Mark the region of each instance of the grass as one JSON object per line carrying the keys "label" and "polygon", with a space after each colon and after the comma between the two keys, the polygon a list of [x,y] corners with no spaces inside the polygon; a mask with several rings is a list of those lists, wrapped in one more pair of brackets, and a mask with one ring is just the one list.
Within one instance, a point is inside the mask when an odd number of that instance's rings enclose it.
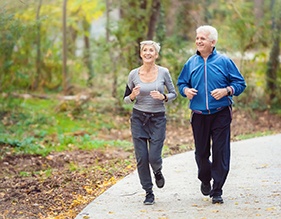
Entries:
{"label": "grass", "polygon": [[54,171],[50,168],[49,168],[45,170],[35,171],[30,172],[24,171],[19,172],[19,176],[24,177],[29,177],[33,175],[36,175],[41,177],[45,179],[46,179],[52,175],[52,171]]}
{"label": "grass", "polygon": [[[113,111],[116,109],[116,103],[109,98],[98,100],[93,100],[82,103],[78,101],[62,101],[57,98],[42,99],[32,98],[28,99],[9,97],[0,97],[0,145],[1,149],[0,154],[0,158],[5,154],[9,153],[16,154],[36,154],[46,156],[52,152],[56,152],[79,149],[84,150],[100,149],[110,147],[121,148],[126,151],[132,149],[132,143],[127,141],[122,141],[117,139],[113,140],[104,140],[104,137],[98,137],[101,135],[108,137],[113,129],[117,130],[128,129],[129,123],[119,119],[118,114]],[[268,131],[236,136],[234,140],[242,140],[255,137],[273,134]],[[169,154],[169,147],[164,145],[163,154]],[[132,109],[124,109],[129,111]],[[180,116],[185,117],[181,113]]]}
{"label": "grass", "polygon": [[121,128],[123,127],[115,121],[110,113],[103,112],[103,113],[97,111],[92,102],[87,103],[82,105],[74,101],[70,102],[62,102],[54,98],[48,99],[27,99],[11,98],[7,99],[2,97],[0,100],[1,109],[0,114],[1,123],[0,124],[0,145],[9,145],[12,153],[38,154],[45,156],[54,151],[59,151],[79,149],[88,150],[112,146],[117,147],[129,147],[131,143],[118,140],[101,140],[97,138],[98,133],[108,131],[112,129]]}
{"label": "grass", "polygon": [[267,136],[270,135],[275,134],[274,132],[270,131],[266,131],[264,132],[259,132],[248,134],[240,135],[235,137],[235,140],[239,141],[241,140],[245,140],[257,137]]}

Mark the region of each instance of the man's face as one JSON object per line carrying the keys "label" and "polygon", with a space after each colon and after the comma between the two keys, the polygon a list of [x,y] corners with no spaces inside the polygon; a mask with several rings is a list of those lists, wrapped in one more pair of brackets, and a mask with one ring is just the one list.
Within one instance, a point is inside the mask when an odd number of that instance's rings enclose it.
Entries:
{"label": "man's face", "polygon": [[200,53],[201,54],[208,54],[212,52],[213,48],[215,45],[215,41],[213,41],[209,40],[208,35],[210,35],[203,32],[198,32],[200,33],[197,33],[195,42],[197,47],[197,49]]}

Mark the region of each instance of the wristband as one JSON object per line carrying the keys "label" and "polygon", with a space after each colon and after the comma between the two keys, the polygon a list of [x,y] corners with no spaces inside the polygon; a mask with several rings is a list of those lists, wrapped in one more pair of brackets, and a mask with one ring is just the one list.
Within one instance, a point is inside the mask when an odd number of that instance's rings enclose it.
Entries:
{"label": "wristband", "polygon": [[226,86],[227,91],[227,95],[230,96],[231,94],[231,90],[227,87]]}
{"label": "wristband", "polygon": [[167,96],[163,93],[164,98],[163,101],[167,102],[168,100]]}

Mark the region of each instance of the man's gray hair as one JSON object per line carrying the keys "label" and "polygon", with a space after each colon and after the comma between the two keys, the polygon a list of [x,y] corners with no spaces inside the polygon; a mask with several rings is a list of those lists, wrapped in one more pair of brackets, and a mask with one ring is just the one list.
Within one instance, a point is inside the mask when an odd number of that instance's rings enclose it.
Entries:
{"label": "man's gray hair", "polygon": [[140,49],[142,50],[145,45],[153,45],[155,48],[158,54],[160,52],[161,46],[160,48],[160,43],[155,42],[155,41],[150,40],[147,40],[140,42]]}
{"label": "man's gray hair", "polygon": [[212,27],[214,26],[206,25],[202,25],[204,26],[201,26],[196,29],[196,33],[198,33],[202,32],[206,34],[208,34],[208,36],[209,40],[213,41],[214,39],[217,43],[218,39],[218,33],[216,29],[217,28]]}

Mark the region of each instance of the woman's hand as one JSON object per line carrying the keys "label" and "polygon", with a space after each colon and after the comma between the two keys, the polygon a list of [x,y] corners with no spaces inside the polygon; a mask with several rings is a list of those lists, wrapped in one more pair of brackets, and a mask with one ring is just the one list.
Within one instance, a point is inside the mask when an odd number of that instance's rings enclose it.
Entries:
{"label": "woman's hand", "polygon": [[154,99],[164,100],[165,98],[165,96],[163,94],[156,90],[154,90],[150,92],[150,96]]}
{"label": "woman's hand", "polygon": [[129,95],[131,100],[133,101],[136,97],[137,96],[139,95],[140,91],[140,86],[138,85],[136,85],[133,89],[131,94]]}

